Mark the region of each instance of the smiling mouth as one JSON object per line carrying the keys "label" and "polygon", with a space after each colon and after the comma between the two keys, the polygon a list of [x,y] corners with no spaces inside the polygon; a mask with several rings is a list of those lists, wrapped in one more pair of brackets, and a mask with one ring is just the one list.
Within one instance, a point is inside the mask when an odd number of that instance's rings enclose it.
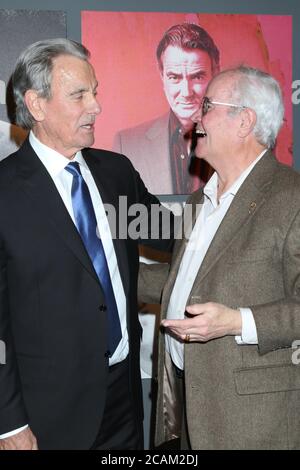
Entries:
{"label": "smiling mouth", "polygon": [[200,129],[196,129],[195,132],[197,136],[198,137],[202,138],[207,136],[207,134],[204,130]]}
{"label": "smiling mouth", "polygon": [[189,107],[195,107],[196,105],[196,103],[190,102],[180,102],[179,104],[180,106]]}

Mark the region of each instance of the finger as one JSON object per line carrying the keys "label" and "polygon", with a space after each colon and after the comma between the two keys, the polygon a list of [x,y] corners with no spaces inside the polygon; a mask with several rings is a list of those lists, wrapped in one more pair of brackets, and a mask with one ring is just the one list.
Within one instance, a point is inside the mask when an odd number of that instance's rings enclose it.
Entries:
{"label": "finger", "polygon": [[166,328],[184,328],[186,325],[187,320],[186,319],[178,320],[166,320],[166,319],[161,321],[161,325]]}
{"label": "finger", "polygon": [[173,335],[171,336],[181,337],[185,335],[185,330],[181,328],[182,329],[174,328],[167,328],[166,330],[168,334]]}
{"label": "finger", "polygon": [[175,335],[178,340],[183,343],[189,343],[193,341],[194,339],[192,335],[184,332],[185,333],[182,333]]}
{"label": "finger", "polygon": [[187,330],[192,331],[195,329],[195,318],[197,317],[193,316],[195,317],[185,319],[183,320],[164,320],[162,321],[162,325],[165,329],[170,330],[175,332],[175,334],[186,334]]}
{"label": "finger", "polygon": [[194,315],[199,315],[204,313],[205,312],[204,305],[206,304],[192,304],[194,305],[190,305],[186,306],[186,310],[189,314]]}
{"label": "finger", "polygon": [[185,343],[189,343],[193,341],[194,339],[192,335],[193,334],[187,333],[183,336],[183,342]]}

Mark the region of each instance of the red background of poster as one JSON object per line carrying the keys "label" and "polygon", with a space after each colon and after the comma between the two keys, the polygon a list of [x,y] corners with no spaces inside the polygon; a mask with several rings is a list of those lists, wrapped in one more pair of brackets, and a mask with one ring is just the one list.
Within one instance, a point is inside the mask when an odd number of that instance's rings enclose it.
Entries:
{"label": "red background of poster", "polygon": [[91,51],[91,61],[95,68],[99,84],[99,98],[102,108],[102,114],[97,118],[95,147],[111,148],[114,135],[118,130],[130,127],[154,118],[166,112],[169,108],[163,92],[155,55],[156,47],[165,30],[175,24],[183,22],[194,22],[205,28],[213,38],[220,51],[222,69],[243,63],[260,68],[272,74],[281,84],[284,94],[286,113],[286,121],[278,139],[276,154],[278,159],[292,165],[292,104],[291,99],[292,87],[292,16],[258,15],[198,14],[170,13],[82,11],[82,42]]}

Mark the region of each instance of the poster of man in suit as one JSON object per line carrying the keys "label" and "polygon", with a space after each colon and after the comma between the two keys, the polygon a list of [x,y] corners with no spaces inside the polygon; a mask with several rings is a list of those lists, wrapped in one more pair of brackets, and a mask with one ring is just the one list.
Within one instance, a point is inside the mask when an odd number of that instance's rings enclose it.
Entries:
{"label": "poster of man in suit", "polygon": [[[212,40],[219,53],[219,70],[243,64],[262,69],[278,79],[284,91],[286,113],[284,126],[279,136],[275,153],[282,162],[292,165],[292,105],[291,101],[292,67],[292,16],[184,13],[114,12],[82,11],[82,42],[91,50],[91,60],[101,79],[100,88],[102,111],[96,130],[96,146],[123,152],[130,158],[151,192],[161,195],[178,194],[189,194],[204,184],[207,175],[201,166],[191,175],[192,143],[186,132],[182,144],[174,145],[172,130],[177,119],[182,123],[187,116],[192,126],[191,116],[205,92],[205,84],[197,89],[188,82],[199,79],[184,71],[184,60],[188,61],[191,71],[205,68],[199,57],[192,57],[189,45],[182,51],[173,47],[177,55],[170,56],[170,45],[159,58],[159,46],[167,30],[177,25],[196,25],[204,30]],[[176,80],[181,93],[174,97],[174,66],[177,71]],[[189,86],[190,90],[181,91]],[[106,94],[101,95],[101,88]],[[177,105],[179,101],[181,111]],[[188,181],[193,177],[193,182]]]}

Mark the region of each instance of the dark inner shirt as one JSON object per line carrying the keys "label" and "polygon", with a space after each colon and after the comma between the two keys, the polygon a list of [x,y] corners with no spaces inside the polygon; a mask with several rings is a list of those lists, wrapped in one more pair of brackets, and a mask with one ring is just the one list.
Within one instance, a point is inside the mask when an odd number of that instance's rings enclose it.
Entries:
{"label": "dark inner shirt", "polygon": [[173,192],[175,194],[189,194],[201,187],[207,181],[212,172],[208,170],[208,164],[207,164],[196,157],[192,157],[192,152],[188,153],[188,148],[191,148],[192,136],[192,130],[187,132],[173,112],[170,112],[169,127],[169,138],[170,160],[172,180]]}

